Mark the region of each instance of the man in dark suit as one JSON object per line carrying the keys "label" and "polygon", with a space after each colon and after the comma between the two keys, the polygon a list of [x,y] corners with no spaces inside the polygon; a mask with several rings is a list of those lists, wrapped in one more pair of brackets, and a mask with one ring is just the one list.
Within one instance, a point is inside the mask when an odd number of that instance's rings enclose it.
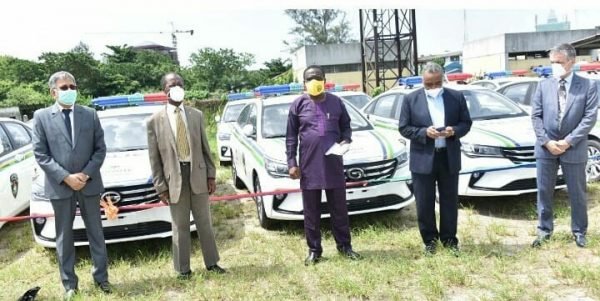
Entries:
{"label": "man in dark suit", "polygon": [[537,173],[537,205],[539,221],[538,228],[538,236],[533,243],[532,247],[539,247],[550,238],[553,231],[553,211],[552,204],[558,168],[560,164],[566,183],[571,206],[571,230],[577,246],[582,247],[587,246],[586,233],[588,227],[586,185],[586,164],[588,160],[588,134],[596,123],[598,100],[596,86],[590,81],[574,74],[571,70],[575,63],[576,53],[574,47],[568,44],[562,44],[553,48],[550,52],[553,76],[540,82],[534,96],[532,103],[532,120],[536,138],[535,150]]}
{"label": "man in dark suit", "polygon": [[162,202],[169,204],[172,220],[172,247],[174,267],[180,279],[189,279],[192,274],[190,263],[191,242],[190,227],[190,211],[193,216],[201,246],[205,265],[209,271],[220,273],[227,272],[217,264],[220,259],[212,226],[209,201],[209,194],[215,193],[216,187],[215,177],[216,169],[212,159],[205,128],[203,113],[195,108],[182,105],[185,93],[183,78],[175,73],[167,73],[161,80],[161,85],[169,100],[164,109],[157,112],[147,121],[147,134],[153,182]]}
{"label": "man in dark suit", "polygon": [[[399,128],[401,135],[410,140],[409,166],[411,171],[417,210],[417,214],[420,233],[427,253],[434,253],[436,248],[436,241],[440,240],[447,247],[458,252],[457,226],[458,206],[458,177],[461,166],[461,152],[459,139],[468,133],[472,123],[466,103],[465,97],[460,92],[446,88],[442,88],[444,72],[442,67],[434,63],[428,63],[423,69],[423,80],[424,88],[415,91],[405,97],[402,105],[399,123]],[[440,215],[440,228],[439,233],[436,226],[435,207],[435,193],[436,183],[439,191]]]}
{"label": "man in dark suit", "polygon": [[92,274],[97,286],[106,293],[111,292],[107,270],[108,262],[100,212],[100,195],[104,190],[100,170],[106,155],[106,149],[103,131],[96,111],[87,107],[76,105],[77,89],[75,78],[68,72],[60,71],[51,76],[49,82],[50,93],[57,102],[49,107],[36,111],[34,115],[34,126],[33,147],[36,161],[45,174],[44,193],[50,199],[55,215],[56,244],[60,272],[63,285],[66,291],[64,299],[71,299],[78,289],[78,278],[74,270],[76,258],[72,229],[77,207],[79,207],[86,229],[93,266]]}

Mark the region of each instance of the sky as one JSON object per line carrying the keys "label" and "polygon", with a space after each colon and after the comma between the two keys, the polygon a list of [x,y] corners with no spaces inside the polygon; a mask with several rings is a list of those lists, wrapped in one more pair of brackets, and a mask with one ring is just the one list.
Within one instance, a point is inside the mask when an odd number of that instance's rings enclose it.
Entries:
{"label": "sky", "polygon": [[[21,0],[3,3],[3,13],[0,19],[0,55],[9,55],[35,61],[41,53],[67,51],[81,42],[86,43],[97,58],[109,51],[104,45],[136,45],[145,41],[171,46],[171,21],[177,30],[194,30],[194,35],[182,34],[177,35],[179,58],[183,65],[189,64],[189,55],[204,47],[231,48],[238,52],[246,52],[254,54],[256,58],[254,69],[262,67],[263,62],[279,57],[285,59],[289,56],[283,41],[293,39],[288,33],[294,23],[283,12],[284,7],[269,7],[266,2],[256,2],[264,5],[248,5],[254,1],[207,7],[203,1],[191,1],[179,0],[161,1],[149,0],[140,2],[123,0],[85,1],[70,0],[48,1]],[[546,20],[551,9],[506,10],[482,9],[431,9],[427,7],[416,10],[418,50],[419,55],[437,54],[446,51],[461,50],[464,38],[472,40],[503,33],[534,31],[535,17],[541,22]],[[592,28],[600,25],[600,9],[555,9],[556,14],[561,21],[567,15],[573,29]],[[359,6],[355,0],[352,7],[343,7],[351,26],[351,34],[354,39],[359,40]],[[466,36],[464,29],[466,15]]]}

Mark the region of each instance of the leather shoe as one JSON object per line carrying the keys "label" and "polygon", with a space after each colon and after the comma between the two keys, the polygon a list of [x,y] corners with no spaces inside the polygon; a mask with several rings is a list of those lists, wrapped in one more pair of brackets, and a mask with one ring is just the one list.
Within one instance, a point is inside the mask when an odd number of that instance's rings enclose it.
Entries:
{"label": "leather shoe", "polygon": [[112,291],[111,284],[107,281],[99,283],[100,282],[95,282],[96,287],[98,287],[103,293],[108,294],[112,293]]}
{"label": "leather shoe", "polygon": [[218,274],[225,274],[226,272],[226,270],[215,264],[215,265],[208,267],[207,270]]}
{"label": "leather shoe", "polygon": [[192,271],[190,269],[189,271],[180,273],[179,274],[177,277],[177,279],[182,280],[188,280],[190,279],[192,275]]}
{"label": "leather shoe", "polygon": [[433,242],[429,242],[425,244],[425,248],[424,248],[426,255],[432,255],[436,253],[437,246],[434,240]]}
{"label": "leather shoe", "polygon": [[74,299],[78,292],[76,289],[67,289],[65,293],[63,299],[65,301],[70,301]]}
{"label": "leather shoe", "polygon": [[317,263],[321,260],[321,254],[317,254],[316,252],[310,251],[304,262],[305,266],[313,265]]}
{"label": "leather shoe", "polygon": [[575,241],[577,246],[581,248],[585,248],[587,245],[587,240],[585,236],[586,235],[578,234],[580,235],[575,235]]}
{"label": "leather shoe", "polygon": [[539,235],[532,243],[532,248],[538,248],[540,247],[550,239],[550,235]]}
{"label": "leather shoe", "polygon": [[359,260],[363,257],[358,253],[356,252],[351,249],[340,249],[342,250],[338,250],[341,254],[351,260]]}

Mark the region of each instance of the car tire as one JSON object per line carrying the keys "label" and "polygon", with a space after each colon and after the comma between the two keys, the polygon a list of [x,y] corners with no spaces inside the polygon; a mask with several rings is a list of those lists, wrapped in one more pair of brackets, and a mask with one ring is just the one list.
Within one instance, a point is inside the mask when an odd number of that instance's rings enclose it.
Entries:
{"label": "car tire", "polygon": [[231,168],[232,174],[232,178],[233,184],[236,189],[241,189],[245,188],[245,186],[242,180],[238,177],[237,172],[237,170],[234,161],[233,155],[232,154]]}
{"label": "car tire", "polygon": [[586,167],[586,178],[587,182],[595,182],[600,180],[600,141],[596,140],[591,140],[591,138],[588,142],[588,157],[593,157],[588,159]]}
{"label": "car tire", "polygon": [[[261,227],[268,230],[273,228],[274,224],[274,220],[267,217],[265,209],[263,200],[263,196],[255,196],[254,199],[256,205],[257,213],[258,220]],[[254,176],[253,182],[254,188],[254,192],[257,193],[262,192],[260,181],[258,176]]]}

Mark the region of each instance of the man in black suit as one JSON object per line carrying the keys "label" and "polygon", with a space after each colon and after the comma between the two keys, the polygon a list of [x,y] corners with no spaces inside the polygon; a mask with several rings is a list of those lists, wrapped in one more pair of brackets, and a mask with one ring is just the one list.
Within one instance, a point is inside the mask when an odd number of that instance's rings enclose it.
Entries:
{"label": "man in black suit", "polygon": [[[427,253],[434,253],[436,248],[436,241],[440,239],[444,246],[458,252],[457,226],[458,206],[458,178],[461,167],[461,152],[459,139],[468,133],[472,124],[465,98],[461,92],[442,87],[444,75],[444,70],[439,64],[429,63],[423,69],[423,80],[424,88],[415,91],[405,97],[402,107],[399,122],[399,128],[401,135],[410,140],[410,166],[416,202],[419,229]],[[435,194],[436,182],[439,190],[440,216],[440,228],[439,233],[436,226],[435,207]]]}

